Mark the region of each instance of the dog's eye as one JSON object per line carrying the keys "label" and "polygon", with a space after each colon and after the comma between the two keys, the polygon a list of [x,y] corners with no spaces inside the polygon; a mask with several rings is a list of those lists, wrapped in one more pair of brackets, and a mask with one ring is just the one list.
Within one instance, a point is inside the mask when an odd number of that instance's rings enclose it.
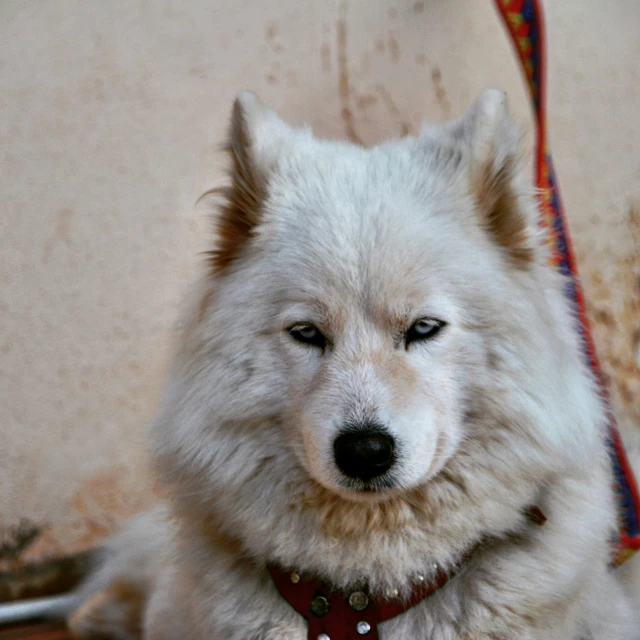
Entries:
{"label": "dog's eye", "polygon": [[405,346],[408,347],[411,343],[428,340],[434,337],[446,324],[442,321],[429,318],[423,318],[418,320],[410,327],[405,336]]}
{"label": "dog's eye", "polygon": [[288,331],[292,338],[303,344],[319,348],[324,349],[326,345],[326,340],[322,333],[313,325],[309,323],[298,323],[289,328]]}

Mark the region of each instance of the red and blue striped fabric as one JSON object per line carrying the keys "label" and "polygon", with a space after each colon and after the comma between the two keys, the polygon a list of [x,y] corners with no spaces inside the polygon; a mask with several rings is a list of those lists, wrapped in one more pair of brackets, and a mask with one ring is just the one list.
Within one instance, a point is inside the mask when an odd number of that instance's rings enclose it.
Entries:
{"label": "red and blue striped fabric", "polygon": [[[585,356],[600,382],[603,395],[608,400],[585,310],[583,293],[578,275],[547,138],[546,119],[546,61],[544,21],[540,0],[494,0],[516,51],[529,88],[536,122],[536,183],[540,190],[541,223],[548,231],[547,237],[551,250],[553,263],[568,279],[566,294],[573,303],[578,329],[582,338]],[[613,559],[614,564],[620,564],[640,548],[640,502],[636,480],[630,466],[617,429],[614,415],[609,409],[609,450],[615,476],[620,518],[620,540]]]}

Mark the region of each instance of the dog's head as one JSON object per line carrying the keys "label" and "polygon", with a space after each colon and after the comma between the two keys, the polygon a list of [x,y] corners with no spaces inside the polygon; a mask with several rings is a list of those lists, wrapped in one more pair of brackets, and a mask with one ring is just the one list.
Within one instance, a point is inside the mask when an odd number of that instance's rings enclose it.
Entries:
{"label": "dog's head", "polygon": [[[250,94],[241,94],[234,106],[229,149],[232,161],[231,181],[219,219],[219,245],[212,255],[212,283],[199,307],[193,354],[186,348],[181,381],[167,401],[187,408],[171,427],[184,435],[181,454],[204,460],[197,438],[216,433],[216,444],[210,447],[210,467],[229,480],[234,472],[245,478],[271,464],[277,474],[278,446],[293,451],[298,467],[325,489],[348,500],[381,501],[428,483],[463,449],[467,460],[482,451],[488,470],[504,464],[503,476],[510,474],[509,464],[499,458],[509,446],[507,431],[532,445],[560,450],[575,434],[575,416],[565,420],[562,407],[571,404],[575,343],[564,338],[571,332],[538,235],[534,199],[519,177],[519,133],[507,115],[505,94],[491,89],[460,120],[369,149],[342,142],[316,140],[308,130],[291,128]],[[245,425],[269,422],[276,435],[258,427],[249,435]],[[521,468],[530,462],[514,454]],[[573,369],[563,372],[569,354]]]}

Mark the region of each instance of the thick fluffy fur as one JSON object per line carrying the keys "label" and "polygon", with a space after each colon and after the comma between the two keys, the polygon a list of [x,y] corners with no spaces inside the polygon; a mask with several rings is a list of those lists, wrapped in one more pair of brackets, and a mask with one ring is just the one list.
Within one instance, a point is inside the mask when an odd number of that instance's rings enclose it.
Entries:
{"label": "thick fluffy fur", "polygon": [[[110,544],[101,567],[78,596],[85,604],[71,620],[78,636],[96,638],[106,631],[126,639],[140,632],[149,640],[306,640],[306,624],[275,591],[265,567],[271,561],[305,574],[317,574],[341,588],[364,584],[373,592],[408,591],[415,575],[437,564],[449,566],[480,541],[484,542],[463,571],[435,595],[380,627],[383,640],[573,639],[628,640],[640,637],[640,625],[630,591],[632,576],[607,569],[617,520],[609,464],[604,445],[605,417],[593,378],[585,366],[559,276],[550,267],[537,230],[535,203],[518,166],[518,135],[507,115],[503,93],[489,90],[461,120],[367,150],[348,143],[316,140],[309,131],[291,129],[248,93],[236,101],[229,149],[233,157],[232,184],[222,216],[222,237],[209,272],[195,288],[172,373],[152,434],[154,454],[170,495],[166,505],[136,521]],[[333,460],[333,441],[344,426],[373,421],[383,426],[397,441],[397,462],[383,481],[368,487],[343,477]],[[447,324],[431,341],[405,346],[404,334],[416,319],[437,318]],[[299,344],[287,330],[297,323],[312,323],[326,335],[325,350]],[[549,520],[544,527],[532,525],[522,513],[531,504],[538,504]]]}

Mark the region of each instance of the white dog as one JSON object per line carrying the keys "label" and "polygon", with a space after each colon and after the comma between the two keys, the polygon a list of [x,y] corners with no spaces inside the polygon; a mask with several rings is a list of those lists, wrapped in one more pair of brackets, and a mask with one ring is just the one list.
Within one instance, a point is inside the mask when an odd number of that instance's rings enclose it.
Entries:
{"label": "white dog", "polygon": [[[634,609],[630,575],[608,569],[616,526],[616,506],[605,443],[606,421],[596,385],[582,357],[573,318],[538,231],[536,201],[520,170],[517,130],[508,117],[504,93],[490,89],[460,120],[369,149],[347,143],[315,139],[309,130],[292,129],[250,94],[240,94],[234,106],[230,140],[231,180],[220,215],[219,244],[190,304],[169,384],[152,432],[153,451],[168,494],[166,505],[138,519],[110,544],[100,568],[84,587],[71,625],[78,637],[165,640],[344,640],[358,637],[391,640],[631,640],[640,638],[640,613]],[[347,601],[357,623],[336,637],[334,613]],[[305,589],[311,593],[306,617],[293,602]]]}

